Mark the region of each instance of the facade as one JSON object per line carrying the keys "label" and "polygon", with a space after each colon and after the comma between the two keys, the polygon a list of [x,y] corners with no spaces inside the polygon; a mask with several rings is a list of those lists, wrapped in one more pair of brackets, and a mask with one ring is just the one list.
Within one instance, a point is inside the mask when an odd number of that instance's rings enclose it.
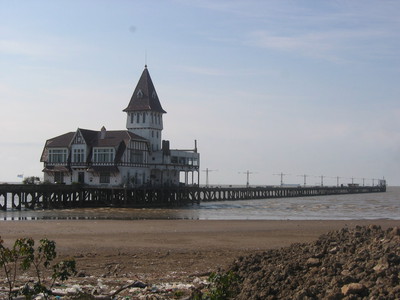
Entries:
{"label": "facade", "polygon": [[190,184],[199,184],[199,174],[200,156],[197,150],[196,140],[193,150],[176,150],[170,149],[170,142],[162,140],[163,116],[166,112],[162,107],[146,65],[144,70],[134,91],[128,106],[123,110],[126,114],[126,130],[107,131],[104,126],[98,131],[78,128],[75,132],[69,132],[47,140],[42,153],[41,160],[44,165],[44,180],[48,182],[69,184],[78,183],[92,185],[117,186],[167,185]]}

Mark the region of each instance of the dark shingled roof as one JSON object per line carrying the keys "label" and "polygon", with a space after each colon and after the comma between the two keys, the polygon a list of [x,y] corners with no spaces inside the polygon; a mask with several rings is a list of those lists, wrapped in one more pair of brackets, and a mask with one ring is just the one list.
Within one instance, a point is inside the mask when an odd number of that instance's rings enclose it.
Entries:
{"label": "dark shingled roof", "polygon": [[[101,140],[101,131],[96,131],[78,128],[82,135],[85,141],[88,146],[101,147],[114,147],[119,145],[121,141],[136,140],[146,141],[146,139],[133,133],[126,130],[105,131],[105,137]],[[50,148],[57,147],[68,147],[72,141],[74,137],[76,132],[71,132],[52,138],[47,141],[45,146]]]}
{"label": "dark shingled roof", "polygon": [[[146,141],[148,140],[129,131],[125,130],[106,131],[104,127],[104,136],[105,137],[101,138],[102,132],[78,128],[82,135],[85,140],[86,144],[90,147],[90,151],[88,155],[90,161],[91,152],[93,147],[114,147],[116,150],[116,154],[115,161],[119,161],[121,158],[130,140],[142,141]],[[75,136],[76,132],[71,132],[52,138],[46,141],[45,147],[42,152],[41,161],[46,161],[44,156],[46,148],[68,148],[73,140]]]}
{"label": "dark shingled roof", "polygon": [[69,132],[64,134],[50,139],[46,141],[46,147],[54,148],[59,147],[67,147],[69,146],[71,141],[75,134],[75,132]]}
{"label": "dark shingled roof", "polygon": [[100,131],[97,131],[85,129],[78,128],[78,129],[82,135],[82,136],[87,144],[88,145],[92,145],[94,141],[98,138],[99,132]]}
{"label": "dark shingled roof", "polygon": [[146,139],[130,132],[126,130],[116,130],[114,131],[105,131],[105,136],[102,140],[100,137],[101,135],[101,131],[97,131],[97,136],[95,140],[92,140],[91,146],[98,147],[111,147],[118,146],[122,140],[127,142],[130,139],[135,140],[139,140],[146,141]]}
{"label": "dark shingled roof", "polygon": [[129,103],[128,107],[123,110],[124,112],[139,111],[153,111],[163,113],[167,113],[162,107],[150,76],[150,75],[146,65],[142,74],[136,87]]}

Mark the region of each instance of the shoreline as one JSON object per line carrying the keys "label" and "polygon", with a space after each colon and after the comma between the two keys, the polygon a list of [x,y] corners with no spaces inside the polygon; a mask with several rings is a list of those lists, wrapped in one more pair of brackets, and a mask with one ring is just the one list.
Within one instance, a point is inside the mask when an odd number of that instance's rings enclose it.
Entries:
{"label": "shoreline", "polygon": [[[130,221],[108,220],[45,220],[40,221],[5,221],[0,223],[0,236],[4,241],[4,245],[10,247],[16,239],[23,237],[31,237],[37,242],[44,237],[56,241],[56,248],[59,258],[72,257],[76,260],[78,270],[89,276],[101,277],[109,276],[139,279],[143,281],[186,280],[189,275],[203,274],[227,267],[238,257],[275,248],[280,248],[296,243],[312,242],[325,233],[345,227],[351,228],[358,226],[378,225],[385,229],[391,227],[400,227],[400,220],[323,220],[293,221],[289,220],[265,221],[242,220],[238,221],[215,220],[134,220]],[[108,271],[112,268],[113,272]]]}

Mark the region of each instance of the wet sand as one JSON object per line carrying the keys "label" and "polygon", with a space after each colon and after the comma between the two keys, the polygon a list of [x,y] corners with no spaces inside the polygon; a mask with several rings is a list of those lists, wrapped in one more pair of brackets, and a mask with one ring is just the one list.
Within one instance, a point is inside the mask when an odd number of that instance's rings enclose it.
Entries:
{"label": "wet sand", "polygon": [[103,220],[98,221],[56,220],[52,221],[0,221],[0,235],[6,246],[11,246],[15,239],[22,237],[32,237],[37,241],[44,237],[55,241],[59,258],[74,257],[77,262],[77,268],[87,276],[91,275],[96,276],[133,277],[143,280],[170,280],[175,278],[180,279],[193,275],[203,274],[229,265],[236,257],[273,248],[279,248],[295,243],[309,242],[317,239],[320,235],[332,230],[359,225],[379,225],[384,228],[400,226],[400,220],[292,221],[225,221],[189,220],[144,220],[122,221]]}

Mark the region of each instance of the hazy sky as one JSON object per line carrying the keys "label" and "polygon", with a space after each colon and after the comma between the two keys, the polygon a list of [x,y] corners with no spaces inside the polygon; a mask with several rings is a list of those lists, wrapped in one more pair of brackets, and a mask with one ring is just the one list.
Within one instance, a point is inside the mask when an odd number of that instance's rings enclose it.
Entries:
{"label": "hazy sky", "polygon": [[246,171],[250,171],[250,184],[279,184],[280,177],[272,174],[285,173],[284,183],[303,183],[302,174],[307,174],[307,184],[319,184],[321,175],[325,175],[324,184],[336,184],[336,176],[340,176],[340,183],[361,182],[363,178],[386,178],[389,185],[400,185],[400,17],[400,1],[265,1],[233,0],[88,1],[22,1],[0,0],[0,127],[0,181],[18,181],[17,174],[42,176],[43,165],[39,161],[45,140],[79,128],[98,130],[104,125],[108,130],[125,129],[126,115],[121,111],[126,107],[146,63],[165,111],[163,138],[170,140],[171,148],[193,148],[195,138],[201,155],[201,182],[205,182],[205,168],[215,171],[209,173],[210,184],[246,184]]}

